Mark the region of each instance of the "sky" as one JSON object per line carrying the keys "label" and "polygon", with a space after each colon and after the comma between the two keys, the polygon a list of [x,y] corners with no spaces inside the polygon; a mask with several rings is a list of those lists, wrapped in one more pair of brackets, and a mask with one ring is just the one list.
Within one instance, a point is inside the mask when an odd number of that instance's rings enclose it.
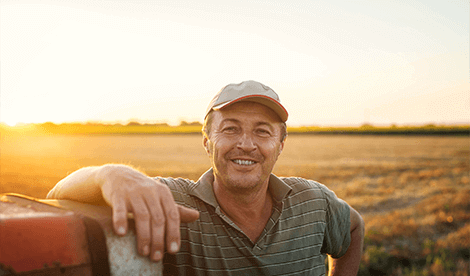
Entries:
{"label": "sky", "polygon": [[405,0],[389,1],[287,0],[193,1],[159,0],[111,1],[50,1],[0,0],[0,121],[7,124],[55,122],[125,122],[134,121],[177,124],[181,121],[201,121],[209,100],[225,85],[250,80],[260,81],[274,89],[289,112],[288,126],[357,126],[366,123],[377,125],[406,125],[470,123],[469,1],[459,0]]}

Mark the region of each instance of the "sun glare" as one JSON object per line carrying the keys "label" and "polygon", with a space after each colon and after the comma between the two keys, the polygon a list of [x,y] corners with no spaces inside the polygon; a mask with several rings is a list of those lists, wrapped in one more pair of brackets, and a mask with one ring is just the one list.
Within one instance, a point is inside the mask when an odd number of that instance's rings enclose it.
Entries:
{"label": "sun glare", "polygon": [[19,123],[19,122],[12,120],[5,120],[7,121],[2,121],[8,126],[13,127],[18,125]]}

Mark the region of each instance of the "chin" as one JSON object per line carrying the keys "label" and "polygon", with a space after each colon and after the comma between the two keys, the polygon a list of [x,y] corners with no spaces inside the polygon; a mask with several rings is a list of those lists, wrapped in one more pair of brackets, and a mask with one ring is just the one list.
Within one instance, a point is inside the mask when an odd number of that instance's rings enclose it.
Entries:
{"label": "chin", "polygon": [[228,178],[226,183],[228,188],[231,189],[241,192],[246,191],[246,192],[251,191],[261,186],[262,182],[261,178],[259,177],[248,177],[244,176],[242,177],[230,177]]}

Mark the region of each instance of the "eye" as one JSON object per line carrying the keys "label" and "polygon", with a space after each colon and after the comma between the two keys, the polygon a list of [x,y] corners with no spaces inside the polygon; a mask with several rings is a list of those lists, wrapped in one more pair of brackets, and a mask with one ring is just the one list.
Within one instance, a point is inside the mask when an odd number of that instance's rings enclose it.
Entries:
{"label": "eye", "polygon": [[222,132],[227,133],[235,133],[237,132],[237,128],[234,126],[228,126],[230,127],[226,127],[222,129]]}
{"label": "eye", "polygon": [[268,130],[260,128],[261,129],[256,129],[256,133],[261,136],[268,137],[266,136],[271,136],[271,132]]}

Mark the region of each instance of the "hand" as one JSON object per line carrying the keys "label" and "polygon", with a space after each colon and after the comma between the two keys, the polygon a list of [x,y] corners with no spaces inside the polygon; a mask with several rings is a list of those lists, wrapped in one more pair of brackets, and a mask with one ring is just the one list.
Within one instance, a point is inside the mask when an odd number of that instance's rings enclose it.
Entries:
{"label": "hand", "polygon": [[113,208],[113,224],[116,234],[122,236],[126,234],[128,228],[127,217],[128,212],[132,212],[134,216],[137,238],[137,246],[139,254],[146,256],[150,255],[151,260],[158,261],[162,259],[165,246],[169,253],[175,253],[179,251],[180,243],[180,222],[191,222],[196,220],[199,216],[199,212],[176,204],[169,187],[129,167],[121,165],[105,165],[97,177],[101,178],[98,182],[102,183],[101,190],[104,198]]}

